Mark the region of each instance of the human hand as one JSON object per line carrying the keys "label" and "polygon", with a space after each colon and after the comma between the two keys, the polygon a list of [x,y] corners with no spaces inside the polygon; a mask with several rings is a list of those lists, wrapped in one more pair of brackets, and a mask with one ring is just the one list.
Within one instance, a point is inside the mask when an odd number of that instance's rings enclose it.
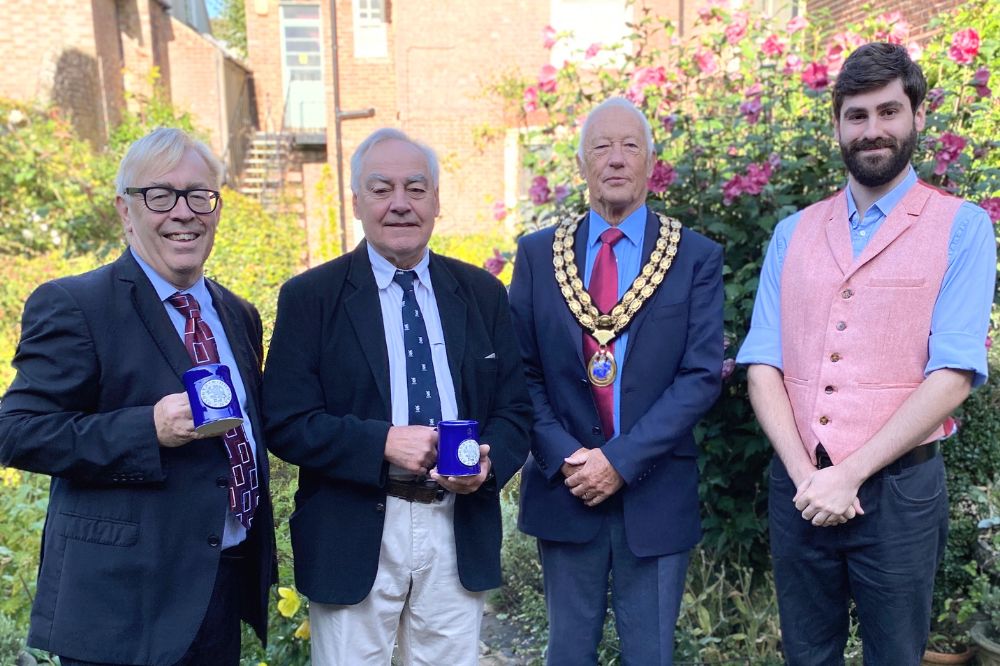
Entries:
{"label": "human hand", "polygon": [[596,506],[617,492],[624,484],[622,477],[609,462],[600,448],[578,451],[565,460],[565,464],[578,469],[565,479],[565,483],[570,489],[571,493],[582,500],[588,506]]}
{"label": "human hand", "polygon": [[564,462],[561,466],[560,470],[565,478],[567,479],[578,471],[581,467],[589,454],[590,450],[584,447],[581,447],[568,458],[564,459],[566,461],[573,459],[581,462],[572,465],[568,462]]}
{"label": "human hand", "polygon": [[857,495],[861,483],[854,479],[841,467],[834,465],[812,473],[798,486],[796,494],[793,498],[796,507],[802,514],[802,518],[809,521],[815,526],[830,526],[844,523],[853,518],[864,513]]}
{"label": "human hand", "polygon": [[196,439],[200,439],[204,437],[195,431],[190,403],[186,392],[165,395],[154,406],[154,411],[153,415],[157,436],[160,446],[170,448],[180,447]]}
{"label": "human hand", "polygon": [[490,449],[489,444],[479,444],[480,456],[479,462],[480,468],[480,474],[473,476],[442,476],[438,474],[436,466],[430,472],[430,478],[448,491],[458,494],[469,494],[475,492],[485,482],[491,468],[491,462],[488,456]]}
{"label": "human hand", "polygon": [[390,428],[386,439],[384,456],[387,461],[405,470],[421,476],[427,475],[429,470],[435,465],[437,454],[438,433],[435,429],[427,426],[409,425],[407,426],[394,426]]}

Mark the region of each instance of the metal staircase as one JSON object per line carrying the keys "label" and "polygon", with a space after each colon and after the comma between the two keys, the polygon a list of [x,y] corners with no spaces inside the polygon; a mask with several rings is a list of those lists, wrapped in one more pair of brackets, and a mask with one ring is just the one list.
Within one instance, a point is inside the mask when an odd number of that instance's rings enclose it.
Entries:
{"label": "metal staircase", "polygon": [[303,197],[301,164],[293,156],[291,134],[258,132],[253,137],[243,173],[240,179],[240,192],[259,201],[265,209],[274,214],[292,213],[301,214]]}

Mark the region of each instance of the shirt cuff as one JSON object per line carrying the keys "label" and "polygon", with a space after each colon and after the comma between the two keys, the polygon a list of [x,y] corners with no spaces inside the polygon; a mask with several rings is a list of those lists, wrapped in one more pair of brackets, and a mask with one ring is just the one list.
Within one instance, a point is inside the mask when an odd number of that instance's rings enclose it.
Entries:
{"label": "shirt cuff", "polygon": [[979,337],[961,332],[936,332],[929,337],[929,359],[925,371],[925,376],[936,370],[943,369],[966,370],[975,372],[972,388],[979,387],[987,381],[988,375],[987,350],[985,344],[985,336]]}

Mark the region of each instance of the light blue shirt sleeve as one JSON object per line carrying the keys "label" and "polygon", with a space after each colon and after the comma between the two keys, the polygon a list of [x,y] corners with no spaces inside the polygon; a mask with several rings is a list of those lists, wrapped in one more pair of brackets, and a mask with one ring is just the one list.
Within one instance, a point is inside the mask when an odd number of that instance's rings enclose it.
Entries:
{"label": "light blue shirt sleeve", "polygon": [[988,375],[987,351],[985,346],[991,309],[994,298],[997,267],[996,241],[993,227],[986,212],[974,204],[965,201],[956,214],[952,227],[949,244],[949,262],[932,315],[928,362],[924,375],[943,368],[975,371],[973,387],[977,387],[986,382]]}
{"label": "light blue shirt sleeve", "polygon": [[781,221],[776,227],[767,250],[761,272],[751,322],[751,328],[738,353],[736,361],[741,364],[767,364],[782,370],[781,330],[780,321],[780,283],[784,260],[790,240],[800,218],[800,213],[798,212]]}

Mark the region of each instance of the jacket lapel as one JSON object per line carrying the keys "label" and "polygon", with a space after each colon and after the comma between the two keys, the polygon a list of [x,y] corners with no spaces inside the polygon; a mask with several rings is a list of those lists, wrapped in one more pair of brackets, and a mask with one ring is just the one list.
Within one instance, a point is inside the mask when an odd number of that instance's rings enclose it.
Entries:
{"label": "jacket lapel", "polygon": [[826,219],[826,234],[830,250],[840,270],[846,276],[854,262],[848,214],[846,192],[846,188],[828,200]]}
{"label": "jacket lapel", "polygon": [[[559,302],[558,309],[567,328],[574,349],[582,366],[586,367],[586,362],[583,355],[583,336],[584,330],[566,304],[565,300],[560,291],[558,286],[553,279],[557,293],[556,297]],[[587,240],[589,232],[589,210],[582,218],[578,226],[574,240],[574,262],[577,268],[579,280],[584,281],[587,246]]]}
{"label": "jacket lapel", "polygon": [[120,284],[127,294],[145,328],[179,379],[193,366],[190,357],[181,339],[177,334],[163,306],[151,284],[131,254],[131,250],[127,249],[115,263],[115,271]]}
{"label": "jacket lapel", "polygon": [[467,333],[467,304],[460,296],[458,283],[445,264],[431,252],[429,266],[436,304],[439,312],[456,399],[459,414],[466,413],[463,396],[462,369]]}
{"label": "jacket lapel", "polygon": [[386,408],[385,412],[387,416],[391,414],[391,396],[389,386],[389,365],[378,289],[367,253],[367,244],[363,240],[351,254],[351,264],[348,271],[347,282],[347,292],[353,287],[353,292],[344,294],[344,306],[355,330],[357,340],[372,372],[379,393]]}

